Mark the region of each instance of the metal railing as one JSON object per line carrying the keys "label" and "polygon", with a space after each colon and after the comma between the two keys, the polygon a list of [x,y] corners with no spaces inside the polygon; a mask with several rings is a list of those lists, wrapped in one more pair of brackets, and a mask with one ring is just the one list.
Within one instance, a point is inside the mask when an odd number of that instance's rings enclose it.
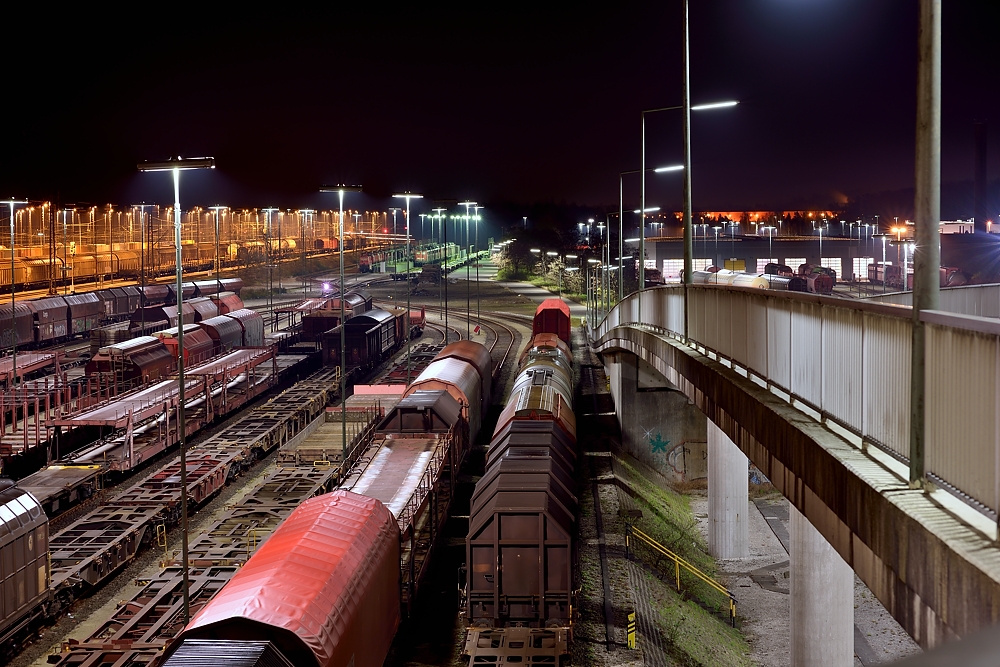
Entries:
{"label": "metal railing", "polygon": [[[903,462],[910,459],[912,311],[909,307],[804,294],[712,285],[687,285],[650,289],[625,297],[592,332],[600,341],[618,327],[627,327],[674,339],[720,362],[825,423],[832,422],[857,438],[861,448],[874,444]],[[936,311],[924,311],[920,317],[926,328],[925,425],[925,475],[994,517],[1000,508],[1000,320]],[[684,335],[684,293],[688,301],[687,340]],[[638,317],[641,298],[642,323]]]}
{"label": "metal railing", "polygon": [[681,592],[681,568],[725,597],[727,601],[730,621],[733,628],[736,623],[736,598],[728,589],[677,554],[676,554],[630,523],[626,523],[626,558],[629,558],[634,551],[632,541],[637,540],[651,548],[656,553],[673,561],[674,565],[675,586],[677,591]]}

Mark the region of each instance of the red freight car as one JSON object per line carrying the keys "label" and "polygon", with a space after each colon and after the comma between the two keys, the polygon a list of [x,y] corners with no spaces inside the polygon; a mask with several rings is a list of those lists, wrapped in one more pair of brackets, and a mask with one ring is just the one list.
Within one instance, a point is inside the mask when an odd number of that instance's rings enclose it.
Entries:
{"label": "red freight car", "polygon": [[229,351],[235,347],[242,347],[243,329],[239,321],[227,316],[220,316],[204,320],[197,325],[205,330],[213,340],[216,354],[221,354]]}
{"label": "red freight car", "polygon": [[224,315],[237,310],[243,309],[245,306],[241,298],[234,292],[222,292],[209,297],[216,305],[218,311],[215,315]]}
{"label": "red freight car", "polygon": [[[184,361],[185,367],[201,362],[213,356],[216,352],[216,347],[214,339],[207,331],[197,324],[189,324],[184,326]],[[175,360],[178,358],[179,346],[177,338],[179,328],[173,327],[154,334],[168,349]]]}
{"label": "red freight car", "polygon": [[64,297],[69,309],[70,335],[84,334],[98,327],[100,322],[105,318],[105,305],[96,293],[84,293]]}
{"label": "red freight car", "polygon": [[376,667],[383,664],[400,621],[399,588],[400,537],[396,519],[380,501],[350,492],[340,490],[303,502],[219,592],[197,614],[166,650],[165,666],[218,663],[218,656],[247,655],[251,650],[272,657],[265,664]]}
{"label": "red freight car", "polygon": [[237,321],[243,329],[243,334],[242,347],[262,347],[264,344],[264,322],[262,317],[258,312],[244,308],[222,316],[231,318]]}
{"label": "red freight car", "polygon": [[534,316],[532,334],[533,336],[542,333],[553,333],[568,344],[570,340],[570,311],[566,303],[559,299],[545,299],[538,307]]}

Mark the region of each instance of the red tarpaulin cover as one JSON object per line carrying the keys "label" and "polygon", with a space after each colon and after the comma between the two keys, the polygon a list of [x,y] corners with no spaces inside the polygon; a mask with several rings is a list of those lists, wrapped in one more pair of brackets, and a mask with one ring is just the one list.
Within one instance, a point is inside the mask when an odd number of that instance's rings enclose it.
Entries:
{"label": "red tarpaulin cover", "polygon": [[399,622],[399,534],[396,521],[386,507],[377,500],[346,491],[337,491],[308,500],[298,507],[228,583],[192,620],[175,641],[175,647],[183,639],[271,640],[295,665],[313,664],[323,667],[353,663],[357,667],[382,665]]}

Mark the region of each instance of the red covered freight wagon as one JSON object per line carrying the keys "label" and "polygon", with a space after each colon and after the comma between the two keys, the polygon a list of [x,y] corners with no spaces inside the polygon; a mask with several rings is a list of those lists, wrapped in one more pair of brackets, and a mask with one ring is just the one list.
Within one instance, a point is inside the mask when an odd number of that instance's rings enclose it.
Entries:
{"label": "red covered freight wagon", "polygon": [[219,592],[199,612],[167,648],[164,667],[229,663],[223,656],[255,656],[242,664],[378,667],[384,663],[400,621],[400,533],[395,517],[380,501],[340,489],[302,503]]}
{"label": "red covered freight wagon", "polygon": [[534,336],[540,333],[550,333],[558,335],[560,339],[569,344],[571,327],[569,306],[560,299],[545,299],[538,307],[534,316],[532,335]]}

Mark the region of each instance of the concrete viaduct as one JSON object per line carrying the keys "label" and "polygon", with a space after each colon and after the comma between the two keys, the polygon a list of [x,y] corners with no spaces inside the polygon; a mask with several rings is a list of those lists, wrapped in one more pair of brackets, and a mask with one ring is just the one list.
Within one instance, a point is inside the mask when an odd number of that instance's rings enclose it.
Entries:
{"label": "concrete viaduct", "polygon": [[648,457],[650,434],[697,441],[700,428],[707,443],[711,551],[721,559],[747,555],[747,457],[790,500],[792,665],[850,665],[853,659],[853,569],[895,618],[925,649],[1000,622],[1000,553],[996,516],[1000,503],[1000,320],[956,313],[925,311],[922,316],[927,332],[926,408],[924,412],[926,477],[919,485],[909,481],[911,309],[905,306],[746,288],[688,285],[649,289],[625,298],[589,329],[593,347],[604,359],[623,430],[624,446],[636,455]]}

